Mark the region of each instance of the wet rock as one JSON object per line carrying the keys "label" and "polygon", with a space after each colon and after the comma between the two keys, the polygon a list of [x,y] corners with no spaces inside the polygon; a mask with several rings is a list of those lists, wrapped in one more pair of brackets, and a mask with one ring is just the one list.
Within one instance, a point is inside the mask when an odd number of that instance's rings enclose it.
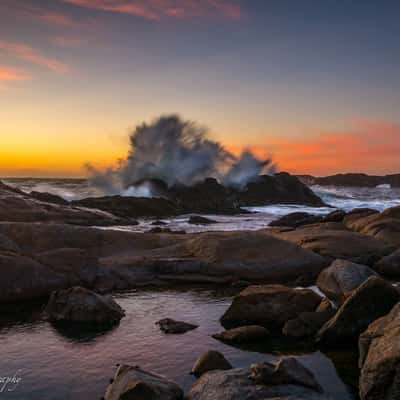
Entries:
{"label": "wet rock", "polygon": [[196,216],[190,216],[190,217],[188,221],[189,224],[202,225],[214,224],[219,223],[216,221],[205,217],[194,215]]}
{"label": "wet rock", "polygon": [[318,332],[317,339],[324,345],[331,347],[345,347],[351,345],[358,340],[359,335],[367,328],[370,323],[388,313],[391,309],[399,300],[399,292],[389,283],[378,277],[371,277],[356,289],[352,293],[338,310],[334,317],[327,322]]}
{"label": "wet rock", "polygon": [[394,252],[378,261],[374,266],[374,269],[381,274],[389,277],[396,278],[400,277],[400,248]]}
{"label": "wet rock", "polygon": [[294,289],[279,285],[260,285],[258,286],[251,286],[245,289],[236,296],[228,309],[221,318],[221,322],[225,325],[230,326],[240,326],[256,324],[261,326],[281,329],[288,320],[296,318],[301,312],[310,311],[315,311],[322,299],[313,291],[308,289]]}
{"label": "wet rock", "polygon": [[323,221],[326,222],[335,222],[339,223],[343,222],[344,217],[346,216],[346,212],[342,210],[335,210],[325,216],[324,215]]}
{"label": "wet rock", "polygon": [[69,204],[69,202],[60,196],[48,193],[42,192],[33,191],[29,193],[30,197],[31,197],[38,200],[50,203],[65,205]]}
{"label": "wet rock", "polygon": [[216,351],[208,351],[201,356],[195,363],[192,369],[191,373],[197,377],[201,376],[207,372],[217,370],[228,370],[232,368],[232,366],[220,352]]}
{"label": "wet rock", "polygon": [[271,234],[283,239],[296,243],[306,249],[312,250],[322,256],[329,257],[332,261],[335,259],[343,259],[362,264],[372,265],[378,260],[389,253],[393,250],[392,246],[374,238],[359,233],[348,231],[342,224],[336,223],[323,223],[312,225],[303,226],[290,230],[285,229],[277,230],[272,230]]}
{"label": "wet rock", "polygon": [[160,220],[155,220],[157,221],[153,221],[151,224],[151,225],[156,226],[163,226],[168,225],[168,223],[164,221]]}
{"label": "wet rock", "polygon": [[194,324],[184,322],[182,321],[177,321],[169,318],[165,318],[160,320],[155,324],[159,325],[161,331],[167,334],[180,334],[188,332],[188,331],[196,329],[199,326]]}
{"label": "wet rock", "polygon": [[162,376],[142,370],[140,368],[127,365],[120,365],[111,383],[108,387],[103,400],[183,400],[183,391],[178,385]]}
{"label": "wet rock", "polygon": [[287,358],[282,358],[275,364],[264,362],[266,363],[253,364],[251,367],[251,373],[250,378],[259,384],[270,385],[290,385],[290,384],[303,386],[314,390],[321,393],[324,391],[315,378],[313,373],[306,368],[294,357],[289,357]]}
{"label": "wet rock", "polygon": [[309,381],[310,377],[301,378],[302,384],[285,384],[257,383],[250,376],[255,372],[248,368],[239,368],[225,371],[215,371],[202,375],[189,392],[187,396],[187,400],[234,400],[232,399],[248,400],[327,400],[326,396],[319,392],[303,385],[304,381]]}
{"label": "wet rock", "polygon": [[355,289],[372,276],[378,276],[372,269],[367,266],[350,262],[350,261],[337,259],[330,266],[321,272],[317,280],[317,286],[323,293],[338,304],[342,304],[345,300],[352,292]]}
{"label": "wet rock", "polygon": [[360,384],[360,396],[362,400],[395,400],[399,399],[400,365],[400,343],[399,339],[400,331],[400,304],[397,304],[388,314],[370,324],[367,330],[360,336],[359,343],[360,356],[359,365],[361,369]]}
{"label": "wet rock", "polygon": [[326,297],[322,299],[321,302],[318,307],[316,311],[317,312],[322,312],[335,310],[335,308],[332,304],[330,300]]}
{"label": "wet rock", "polygon": [[245,188],[237,193],[236,197],[240,206],[260,206],[270,204],[276,204],[280,203],[287,204],[299,204],[318,207],[325,206],[322,200],[309,188],[305,185],[296,177],[284,172],[273,175],[262,175],[256,180],[247,184]]}
{"label": "wet rock", "polygon": [[113,300],[111,296],[102,296],[90,290],[80,287],[74,287],[69,289],[53,291],[44,311],[46,318],[53,321],[83,322],[105,324],[118,322],[123,318],[125,314],[121,307]]}
{"label": "wet rock", "polygon": [[268,338],[270,335],[269,331],[265,328],[261,326],[255,325],[249,325],[236,328],[230,329],[220,333],[212,335],[213,338],[229,343],[235,343],[237,344],[249,342],[256,342]]}
{"label": "wet rock", "polygon": [[186,234],[186,231],[182,230],[173,230],[169,228],[153,227],[155,228],[151,228],[147,233],[161,233],[178,234]]}
{"label": "wet rock", "polygon": [[269,225],[270,226],[296,227],[304,225],[307,225],[322,222],[324,217],[314,215],[304,212],[294,212],[281,217],[271,222]]}

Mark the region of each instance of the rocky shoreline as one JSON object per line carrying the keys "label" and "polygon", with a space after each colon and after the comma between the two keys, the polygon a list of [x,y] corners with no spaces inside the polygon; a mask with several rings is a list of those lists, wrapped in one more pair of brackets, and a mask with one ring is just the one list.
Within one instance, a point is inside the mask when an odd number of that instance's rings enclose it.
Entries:
{"label": "rocky shoreline", "polygon": [[[81,319],[95,312],[97,321],[103,311],[111,307],[118,320],[124,313],[103,293],[145,286],[167,286],[182,283],[220,284],[244,287],[220,320],[226,329],[215,339],[236,342],[262,340],[268,335],[286,340],[291,338],[299,347],[303,341],[319,348],[344,348],[359,343],[361,376],[360,381],[361,400],[397,399],[400,364],[400,351],[395,338],[400,329],[398,306],[400,291],[390,282],[400,277],[400,206],[380,212],[366,209],[356,210],[349,213],[335,212],[325,217],[290,215],[274,223],[272,228],[258,231],[212,232],[178,235],[165,231],[144,234],[95,228],[91,226],[130,225],[140,213],[133,200],[128,207],[114,198],[103,210],[58,202],[53,198],[27,194],[0,183],[0,268],[3,276],[0,285],[0,304],[51,296],[47,311],[55,318],[70,319],[71,314]],[[231,399],[236,398],[263,399],[325,399],[324,395],[304,384],[304,379],[311,379],[309,374],[291,360],[285,373],[278,372],[281,360],[275,364],[205,373],[188,394],[188,399]],[[109,399],[131,398],[156,399],[181,399],[182,391],[159,378],[142,371],[139,376],[134,367],[125,366],[119,370],[105,397]],[[90,292],[90,303],[98,302],[98,308],[89,308],[87,313],[75,312],[73,306],[83,307],[86,291]],[[306,286],[316,286],[326,297],[322,298]],[[253,188],[242,197],[249,199],[258,191]],[[126,210],[114,214],[116,207]],[[192,210],[199,210],[203,207],[193,205]],[[291,374],[303,377],[294,379]]]}

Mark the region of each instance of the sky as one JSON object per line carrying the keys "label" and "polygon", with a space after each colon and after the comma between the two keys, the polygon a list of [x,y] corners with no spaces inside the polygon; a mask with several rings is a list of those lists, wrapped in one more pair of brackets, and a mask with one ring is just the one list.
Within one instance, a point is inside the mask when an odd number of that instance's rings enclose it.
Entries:
{"label": "sky", "polygon": [[0,176],[80,177],[86,174],[85,164],[90,163],[98,168],[115,165],[117,160],[126,156],[129,147],[128,134],[135,126],[163,114],[175,113],[208,127],[211,138],[222,142],[226,148],[236,153],[248,147],[261,157],[271,156],[280,170],[321,175],[343,172],[363,172],[373,174],[400,173],[400,2],[384,0],[47,0],[0,0]]}

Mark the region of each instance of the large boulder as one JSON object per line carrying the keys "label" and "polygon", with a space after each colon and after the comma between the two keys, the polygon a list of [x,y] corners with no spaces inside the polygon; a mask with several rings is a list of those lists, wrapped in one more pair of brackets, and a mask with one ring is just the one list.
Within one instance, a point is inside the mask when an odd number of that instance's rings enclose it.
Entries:
{"label": "large boulder", "polygon": [[121,307],[113,300],[111,296],[102,296],[85,288],[79,287],[75,287],[64,290],[59,290],[52,293],[48,302],[44,310],[44,314],[46,318],[52,321],[85,322],[89,323],[110,324],[118,322],[123,318],[125,314]]}
{"label": "large boulder", "polygon": [[355,289],[372,276],[378,276],[372,269],[367,266],[350,262],[350,261],[337,259],[330,266],[322,271],[318,277],[317,282],[318,288],[327,296],[338,304],[342,304],[345,300],[352,292]]}
{"label": "large boulder", "polygon": [[394,278],[398,278],[400,275],[400,248],[389,255],[384,257],[380,260],[374,265],[374,269],[383,275]]}
{"label": "large boulder", "polygon": [[281,329],[284,324],[289,320],[295,318],[302,312],[315,310],[321,302],[321,298],[314,291],[307,289],[296,289],[290,288],[280,285],[260,285],[256,286],[251,286],[245,289],[238,295],[234,298],[232,303],[221,318],[221,322],[225,325],[230,326],[239,326],[255,324],[273,328]]}
{"label": "large boulder", "polygon": [[210,371],[219,370],[228,370],[232,368],[231,364],[226,359],[223,354],[217,351],[208,351],[198,358],[198,359],[195,363],[191,371],[194,376],[199,377],[205,373]]}
{"label": "large boulder", "polygon": [[360,396],[362,400],[395,400],[399,399],[400,363],[400,304],[397,304],[387,315],[373,322],[364,333],[360,336],[359,343],[360,356],[359,365],[361,369],[360,384]]}
{"label": "large boulder", "polygon": [[322,200],[308,187],[304,184],[296,177],[285,172],[281,172],[274,175],[262,175],[256,180],[247,184],[243,190],[237,192],[236,196],[238,203],[242,206],[258,206],[281,203],[288,204],[299,204],[318,207],[326,206]]}
{"label": "large boulder", "polygon": [[348,231],[341,223],[322,223],[320,224],[302,226],[295,229],[284,228],[278,229],[272,229],[270,233],[280,238],[293,242],[305,248],[313,251],[332,260],[337,259],[343,259],[362,264],[372,265],[378,260],[392,251],[393,247],[377,239],[359,233]]}
{"label": "large boulder", "polygon": [[271,222],[268,226],[274,226],[291,227],[295,228],[299,226],[313,224],[318,223],[323,221],[323,217],[321,216],[311,214],[304,212],[294,212],[278,218]]}
{"label": "large boulder", "polygon": [[209,267],[210,274],[220,274],[246,280],[253,280],[276,283],[293,282],[300,279],[309,283],[313,283],[321,270],[328,265],[327,260],[312,252],[304,249],[294,244],[274,237],[263,231],[242,231],[238,232],[208,232],[193,236],[185,244],[189,254],[205,262]]}
{"label": "large boulder", "polygon": [[226,330],[220,333],[212,335],[213,338],[220,340],[227,343],[234,343],[236,344],[252,342],[252,343],[263,340],[269,337],[270,335],[269,331],[264,327],[256,325],[248,325]]}
{"label": "large boulder", "polygon": [[327,397],[321,393],[321,390],[312,373],[305,368],[298,362],[290,362],[279,362],[270,366],[275,379],[263,379],[266,364],[258,364],[251,367],[234,369],[222,371],[213,371],[202,375],[200,379],[196,382],[187,395],[187,400],[301,400],[327,400]]}
{"label": "large boulder", "polygon": [[391,309],[399,300],[399,291],[389,283],[378,277],[371,277],[356,289],[352,293],[338,310],[334,317],[323,326],[318,333],[317,338],[322,344],[332,347],[351,345],[358,340],[359,335],[367,328],[370,323],[388,313]]}
{"label": "large boulder", "polygon": [[353,218],[345,217],[344,222],[348,228],[366,235],[373,237],[391,245],[398,247],[400,246],[400,206],[387,209],[380,213],[374,213],[365,215],[353,216]]}
{"label": "large boulder", "polygon": [[162,376],[142,370],[139,367],[126,365],[120,365],[115,375],[107,389],[103,400],[183,400],[183,391],[178,385]]}

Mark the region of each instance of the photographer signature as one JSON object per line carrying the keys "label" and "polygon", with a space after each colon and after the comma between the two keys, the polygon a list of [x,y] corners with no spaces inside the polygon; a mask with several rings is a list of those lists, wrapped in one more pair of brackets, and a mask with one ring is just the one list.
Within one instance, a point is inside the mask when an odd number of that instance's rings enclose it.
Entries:
{"label": "photographer signature", "polygon": [[20,374],[22,370],[17,370],[13,376],[0,376],[0,393],[7,392],[14,392],[22,380],[22,378]]}

